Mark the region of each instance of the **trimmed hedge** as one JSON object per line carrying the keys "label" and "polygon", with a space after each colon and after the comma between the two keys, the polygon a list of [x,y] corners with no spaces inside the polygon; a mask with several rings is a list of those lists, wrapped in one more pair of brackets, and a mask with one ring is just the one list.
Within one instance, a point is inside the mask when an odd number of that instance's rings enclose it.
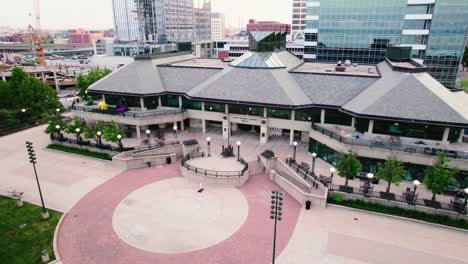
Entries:
{"label": "trimmed hedge", "polygon": [[95,158],[106,160],[112,160],[112,156],[110,154],[104,153],[93,152],[85,149],[81,149],[57,144],[51,144],[47,146],[47,148],[60,151],[76,154],[85,156]]}
{"label": "trimmed hedge", "polygon": [[468,230],[468,223],[465,219],[460,219],[456,220],[448,217],[449,216],[430,214],[414,210],[410,210],[394,206],[392,207],[374,203],[369,203],[364,201],[358,200],[345,200],[343,195],[341,194],[334,193],[328,203],[335,204],[349,207],[364,210],[385,214],[392,215],[414,219],[432,223],[444,225]]}

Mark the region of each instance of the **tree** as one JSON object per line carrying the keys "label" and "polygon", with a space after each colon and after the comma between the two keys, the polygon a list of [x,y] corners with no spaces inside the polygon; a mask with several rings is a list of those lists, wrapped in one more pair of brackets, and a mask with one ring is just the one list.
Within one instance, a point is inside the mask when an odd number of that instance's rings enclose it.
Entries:
{"label": "tree", "polygon": [[435,202],[437,194],[440,194],[447,189],[449,185],[455,183],[454,175],[458,173],[459,170],[455,167],[449,169],[448,164],[450,161],[446,159],[445,155],[442,153],[438,156],[438,160],[435,163],[433,167],[430,167],[425,170],[425,176],[424,183],[428,189],[432,191],[433,195],[431,200]]}
{"label": "tree", "polygon": [[[44,132],[52,136],[53,133],[59,132],[63,130],[66,126],[66,124],[62,119],[57,117],[57,115],[53,114],[51,115],[47,115],[45,118],[46,121],[47,119],[48,125]],[[58,130],[56,127],[58,124],[60,127]]]}
{"label": "tree", "polygon": [[119,142],[119,140],[116,136],[121,135],[121,138],[125,138],[125,136],[123,132],[113,120],[112,120],[105,126],[103,132],[103,136],[105,140],[110,142],[117,143]]}
{"label": "tree", "polygon": [[79,74],[77,78],[76,85],[77,95],[83,98],[83,99],[87,99],[87,95],[86,92],[89,86],[111,73],[111,70],[105,69],[106,70],[92,69],[86,76],[82,74]]}
{"label": "tree", "polygon": [[[70,134],[76,134],[77,140],[77,141],[81,141],[80,138],[81,140],[80,134],[83,133],[87,129],[86,122],[82,119],[77,116],[74,117],[74,121],[72,124],[68,124],[64,130],[65,133]],[[79,132],[75,131],[79,128]]]}
{"label": "tree", "polygon": [[102,134],[104,127],[102,121],[97,121],[95,125],[89,126],[85,129],[84,134],[85,138],[94,138],[94,139],[98,145],[99,143],[97,133],[99,130]]}
{"label": "tree", "polygon": [[398,161],[394,155],[392,155],[388,157],[388,159],[383,164],[379,163],[378,165],[377,176],[381,179],[387,181],[388,185],[387,186],[386,193],[389,193],[390,191],[391,184],[393,183],[398,186],[406,172],[402,162]]}
{"label": "tree", "polygon": [[358,173],[361,168],[361,164],[357,158],[356,153],[351,150],[350,149],[341,160],[340,159],[337,165],[338,173],[341,177],[345,177],[345,185],[347,188],[348,184],[348,179],[350,178],[354,178]]}

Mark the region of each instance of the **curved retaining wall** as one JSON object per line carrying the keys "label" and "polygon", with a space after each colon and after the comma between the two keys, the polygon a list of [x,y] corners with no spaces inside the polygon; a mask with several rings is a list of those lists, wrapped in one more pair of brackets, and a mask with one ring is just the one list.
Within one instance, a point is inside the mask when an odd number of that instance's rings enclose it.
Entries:
{"label": "curved retaining wall", "polygon": [[186,168],[182,166],[181,171],[182,175],[185,177],[204,184],[211,185],[231,186],[238,187],[236,186],[241,186],[248,180],[249,176],[248,170],[241,176],[228,176],[230,177],[222,176],[217,176],[206,175],[198,173],[191,171]]}

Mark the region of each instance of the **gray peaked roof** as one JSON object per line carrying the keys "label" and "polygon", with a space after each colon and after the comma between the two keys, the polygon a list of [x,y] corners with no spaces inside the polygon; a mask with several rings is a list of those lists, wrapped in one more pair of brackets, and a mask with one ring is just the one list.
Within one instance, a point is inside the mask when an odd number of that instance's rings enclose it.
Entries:
{"label": "gray peaked roof", "polygon": [[363,115],[399,118],[403,119],[433,121],[433,122],[468,123],[468,96],[464,93],[455,93],[451,92],[442,85],[436,81],[428,73],[408,73],[393,71],[386,61],[377,66],[383,76],[358,95],[347,103],[343,105],[342,109]]}
{"label": "gray peaked roof", "polygon": [[276,63],[284,66],[280,68],[247,68],[240,66],[242,60],[232,64],[204,60],[208,64],[216,62],[217,67],[205,66],[204,62],[192,63],[194,57],[189,55],[153,60],[138,60],[121,68],[92,85],[90,91],[105,93],[129,94],[140,96],[159,94],[166,92],[184,94],[190,98],[293,107],[323,106],[336,107],[360,116],[370,116],[461,124],[468,127],[468,96],[464,93],[455,93],[451,92],[426,73],[411,73],[396,71],[387,60],[377,66],[379,74],[374,77],[335,73],[293,71],[303,63],[288,51],[281,51],[269,55],[251,52],[247,57],[263,58],[274,57]]}

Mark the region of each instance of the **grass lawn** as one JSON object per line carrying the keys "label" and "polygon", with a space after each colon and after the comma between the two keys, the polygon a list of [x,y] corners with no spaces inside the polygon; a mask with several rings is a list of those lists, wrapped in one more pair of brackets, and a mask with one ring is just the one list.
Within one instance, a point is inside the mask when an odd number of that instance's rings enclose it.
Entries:
{"label": "grass lawn", "polygon": [[48,210],[50,215],[49,219],[43,220],[41,216],[42,208],[25,202],[22,207],[16,207],[16,201],[8,197],[0,196],[0,232],[1,236],[0,241],[0,263],[21,264],[42,263],[41,258],[41,251],[47,249],[51,260],[55,259],[53,248],[53,239],[55,228],[62,214],[62,213],[51,210]]}

